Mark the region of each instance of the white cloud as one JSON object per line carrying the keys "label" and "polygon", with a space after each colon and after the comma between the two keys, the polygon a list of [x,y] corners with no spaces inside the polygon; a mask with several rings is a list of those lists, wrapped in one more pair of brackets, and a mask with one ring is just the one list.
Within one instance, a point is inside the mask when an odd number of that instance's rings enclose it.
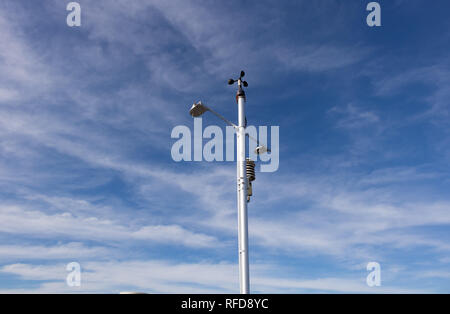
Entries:
{"label": "white cloud", "polygon": [[431,278],[446,279],[446,280],[450,279],[450,272],[446,270],[430,270],[428,271],[420,272],[416,275],[420,278]]}
{"label": "white cloud", "polygon": [[18,98],[19,95],[17,91],[13,89],[0,88],[0,102],[7,102],[12,101]]}
{"label": "white cloud", "polygon": [[[258,187],[254,200],[250,205],[250,214],[257,210],[259,214],[251,214],[250,225],[250,233],[254,242],[266,248],[270,248],[276,251],[284,251],[294,255],[319,254],[331,255],[341,260],[352,262],[376,258],[380,260],[387,258],[386,252],[391,249],[404,250],[421,247],[429,248],[444,255],[450,253],[450,245],[442,239],[420,231],[416,228],[450,225],[450,203],[444,200],[408,201],[408,192],[396,193],[397,188],[394,184],[382,189],[369,187],[360,188],[361,184],[355,178],[347,180],[329,176],[323,177],[296,176],[294,180],[288,175],[280,178],[272,179],[270,186]],[[299,203],[289,211],[279,211],[284,203]],[[364,180],[364,176],[359,177]]]}
{"label": "white cloud", "polygon": [[219,245],[214,237],[201,234],[190,231],[180,226],[172,225],[167,225],[145,226],[134,228],[121,223],[105,219],[100,219],[96,217],[82,216],[75,216],[69,213],[48,214],[38,211],[25,210],[19,207],[13,206],[1,206],[0,215],[0,231],[12,235],[27,235],[36,238],[56,238],[60,237],[66,239],[101,241],[128,241],[133,240],[148,241],[153,244],[158,243],[167,243],[192,247],[214,247]]}
{"label": "white cloud", "polygon": [[[2,267],[1,272],[20,276],[22,280],[54,281],[50,283],[43,283],[38,289],[22,290],[27,292],[44,293],[70,293],[74,292],[85,293],[89,292],[106,293],[118,293],[124,289],[143,292],[158,293],[236,293],[238,289],[238,282],[237,265],[225,263],[176,263],[154,260],[146,261],[130,261],[124,262],[90,263],[82,264],[81,288],[76,290],[63,286],[66,276],[65,265],[60,264],[45,266],[39,266],[24,264],[13,264]],[[252,287],[254,292],[273,293],[337,292],[342,293],[411,293],[420,291],[393,287],[369,288],[365,283],[365,277],[357,278],[336,277],[322,278],[313,280],[295,279],[285,279],[268,274],[274,274],[276,265],[252,265]],[[2,293],[14,292],[21,292],[21,290],[3,290]]]}
{"label": "white cloud", "polygon": [[379,116],[375,112],[364,110],[350,103],[344,108],[340,108],[336,106],[330,109],[328,112],[330,114],[332,113],[340,115],[341,117],[337,122],[337,126],[341,128],[350,129],[364,128],[370,126],[376,125],[380,120]]}
{"label": "white cloud", "polygon": [[[0,80],[2,87],[0,90],[0,102],[4,103],[14,101],[20,98],[30,99],[32,95],[37,95],[48,90],[52,83],[49,72],[43,63],[42,59],[33,52],[28,45],[25,36],[15,22],[13,23],[6,18],[7,13],[0,9],[0,28],[2,31],[0,34],[0,73],[2,73]],[[21,93],[25,89],[28,93]]]}
{"label": "white cloud", "polygon": [[[419,101],[424,104],[423,109],[408,119],[413,122],[422,119],[430,119],[447,127],[448,118],[450,114],[450,108],[448,103],[448,99],[450,95],[450,71],[447,70],[449,62],[448,58],[431,61],[429,65],[420,67],[416,67],[400,73],[396,73],[389,75],[383,74],[382,78],[374,81],[374,85],[378,96],[386,96],[395,95],[404,92],[405,88],[413,86],[417,89],[417,85],[432,88],[431,92],[420,98],[413,94],[414,98],[407,101]],[[379,73],[377,76],[381,76]]]}
{"label": "white cloud", "polygon": [[103,256],[112,254],[109,249],[102,247],[87,247],[81,243],[71,243],[52,246],[32,245],[0,245],[0,261],[35,260],[61,260],[87,258],[98,258]]}
{"label": "white cloud", "polygon": [[443,176],[443,174],[432,172],[426,171],[426,169],[422,169],[413,167],[397,167],[391,168],[378,169],[374,171],[360,180],[361,184],[365,185],[388,184],[393,183],[408,182],[440,178],[438,177]]}
{"label": "white cloud", "polygon": [[153,240],[158,242],[162,242],[178,244],[183,244],[187,246],[194,247],[212,247],[216,245],[220,245],[214,237],[208,236],[204,234],[197,234],[189,231],[177,225],[170,225],[168,226],[147,226],[140,229],[132,234],[134,238],[138,239],[147,240]]}
{"label": "white cloud", "polygon": [[337,69],[352,65],[361,61],[368,53],[367,49],[364,49],[360,47],[341,47],[330,45],[316,45],[298,49],[300,48],[290,49],[286,48],[276,49],[276,55],[279,61],[289,69],[300,71],[320,72]]}

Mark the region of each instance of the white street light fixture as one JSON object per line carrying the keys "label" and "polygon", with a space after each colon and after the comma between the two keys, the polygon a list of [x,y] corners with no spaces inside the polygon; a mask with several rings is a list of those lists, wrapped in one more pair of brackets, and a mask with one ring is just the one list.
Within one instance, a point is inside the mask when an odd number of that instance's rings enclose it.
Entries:
{"label": "white street light fixture", "polygon": [[194,104],[193,105],[190,110],[190,115],[195,118],[199,117],[208,111],[215,115],[222,120],[228,125],[234,127],[237,131],[238,127],[238,126],[233,123],[225,118],[221,115],[205,105],[200,101],[198,103]]}
{"label": "white street light fixture", "polygon": [[195,118],[198,117],[199,117],[205,113],[205,112],[209,110],[209,108],[202,104],[204,103],[200,102],[196,103],[198,104],[193,104],[192,108],[190,110],[190,115]]}

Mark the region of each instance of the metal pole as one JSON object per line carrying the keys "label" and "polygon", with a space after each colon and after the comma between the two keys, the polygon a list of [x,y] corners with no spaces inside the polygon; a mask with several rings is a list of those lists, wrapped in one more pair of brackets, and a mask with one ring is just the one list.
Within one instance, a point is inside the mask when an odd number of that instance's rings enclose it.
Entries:
{"label": "metal pole", "polygon": [[237,181],[238,203],[238,226],[239,258],[240,294],[250,294],[249,269],[248,234],[247,192],[246,159],[245,112],[245,105],[246,97],[241,85],[242,81],[240,78],[238,81],[239,88],[237,93],[238,111],[238,117],[237,148]]}

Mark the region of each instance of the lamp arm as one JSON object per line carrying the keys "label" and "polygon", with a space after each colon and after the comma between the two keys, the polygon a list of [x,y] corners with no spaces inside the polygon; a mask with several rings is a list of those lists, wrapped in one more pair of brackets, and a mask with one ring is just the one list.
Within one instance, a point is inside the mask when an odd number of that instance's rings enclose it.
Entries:
{"label": "lamp arm", "polygon": [[[215,111],[210,108],[206,106],[205,107],[205,108],[220,119],[224,121],[227,125],[231,126],[236,130],[234,131],[238,131],[239,127],[221,115]],[[258,140],[246,133],[246,136],[250,139],[257,143],[258,146],[260,146],[259,140]],[[271,152],[271,151],[268,147],[266,151]]]}
{"label": "lamp arm", "polygon": [[230,121],[228,120],[224,117],[210,108],[205,106],[205,108],[216,116],[220,119],[224,121],[227,125],[231,126],[236,130],[238,130],[239,127]]}

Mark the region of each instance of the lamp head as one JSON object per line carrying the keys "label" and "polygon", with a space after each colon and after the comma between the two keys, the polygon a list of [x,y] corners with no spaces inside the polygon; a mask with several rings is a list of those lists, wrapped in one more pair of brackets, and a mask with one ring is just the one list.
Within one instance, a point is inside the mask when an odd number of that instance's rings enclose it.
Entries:
{"label": "lamp head", "polygon": [[199,117],[202,115],[207,111],[208,111],[208,109],[201,101],[193,105],[189,112],[192,117],[197,118],[195,117]]}

